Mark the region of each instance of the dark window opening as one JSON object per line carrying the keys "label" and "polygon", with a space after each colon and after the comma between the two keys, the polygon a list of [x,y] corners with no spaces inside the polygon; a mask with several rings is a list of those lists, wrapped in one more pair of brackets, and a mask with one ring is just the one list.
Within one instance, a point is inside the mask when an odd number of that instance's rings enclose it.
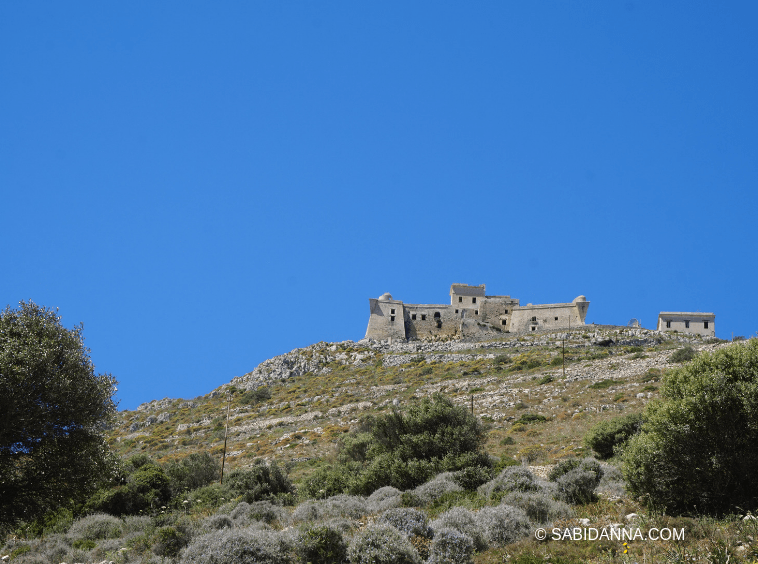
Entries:
{"label": "dark window opening", "polygon": [[704,329],[708,329],[709,327],[709,323],[708,321],[704,321]]}
{"label": "dark window opening", "polygon": [[532,322],[536,322],[537,320],[536,316],[532,317],[531,320]]}
{"label": "dark window opening", "polygon": [[462,298],[460,295],[458,300],[460,304],[461,302],[462,304]]}
{"label": "dark window opening", "polygon": [[508,310],[507,309],[503,312],[506,314],[508,314]]}
{"label": "dark window opening", "polygon": [[689,320],[685,320],[685,328],[689,328],[690,327],[690,323]]}
{"label": "dark window opening", "polygon": [[501,320],[501,325],[505,326],[506,324],[506,320]]}
{"label": "dark window opening", "polygon": [[476,302],[476,297],[472,297],[472,304],[475,304]]}
{"label": "dark window opening", "polygon": [[531,330],[534,331],[535,331],[535,327],[531,327]]}
{"label": "dark window opening", "polygon": [[396,309],[391,309],[391,314],[395,315],[394,314],[396,313],[395,310]]}
{"label": "dark window opening", "polygon": [[422,314],[421,316],[421,320],[426,320],[426,314]]}
{"label": "dark window opening", "polygon": [[475,315],[478,315],[479,313],[479,311],[477,310],[474,311]]}
{"label": "dark window opening", "polygon": [[440,312],[435,312],[434,314],[434,318],[437,319],[439,319],[441,317]]}
{"label": "dark window opening", "polygon": [[459,312],[458,308],[457,310],[456,308],[455,313],[458,314]]}
{"label": "dark window opening", "polygon": [[556,315],[555,320],[556,321],[558,321],[558,317]]}
{"label": "dark window opening", "polygon": [[412,314],[411,317],[412,320],[416,320],[416,316],[417,318],[416,314]]}
{"label": "dark window opening", "polygon": [[394,322],[395,321],[395,317],[393,314],[390,319],[391,319],[391,322]]}
{"label": "dark window opening", "polygon": [[666,328],[671,328],[671,321],[666,321]]}

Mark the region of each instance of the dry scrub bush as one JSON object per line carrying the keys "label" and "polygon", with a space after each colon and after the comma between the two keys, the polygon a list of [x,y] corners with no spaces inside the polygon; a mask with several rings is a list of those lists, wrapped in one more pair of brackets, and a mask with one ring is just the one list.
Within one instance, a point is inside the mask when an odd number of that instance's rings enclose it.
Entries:
{"label": "dry scrub bush", "polygon": [[355,535],[350,544],[348,551],[349,560],[353,564],[421,564],[421,560],[416,550],[405,536],[392,526],[386,525],[373,525],[368,527],[363,531]]}
{"label": "dry scrub bush", "polygon": [[454,529],[460,533],[468,535],[474,543],[474,548],[479,551],[486,550],[487,543],[477,523],[476,517],[476,513],[468,509],[461,507],[455,507],[439,515],[436,519],[431,522],[431,527],[436,532],[445,529]]}
{"label": "dry scrub bush", "polygon": [[426,564],[473,564],[474,543],[470,536],[459,532],[451,528],[444,528],[437,531],[430,547],[430,554]]}

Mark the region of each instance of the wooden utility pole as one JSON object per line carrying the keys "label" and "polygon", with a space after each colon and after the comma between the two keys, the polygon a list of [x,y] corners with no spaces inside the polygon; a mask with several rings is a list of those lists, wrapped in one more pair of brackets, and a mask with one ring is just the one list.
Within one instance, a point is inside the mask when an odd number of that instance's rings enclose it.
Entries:
{"label": "wooden utility pole", "polygon": [[223,452],[221,473],[220,484],[222,484],[223,480],[225,461],[226,451],[227,447],[228,429],[230,409],[231,402],[232,396],[231,391],[228,396],[228,401],[226,422],[225,431]]}

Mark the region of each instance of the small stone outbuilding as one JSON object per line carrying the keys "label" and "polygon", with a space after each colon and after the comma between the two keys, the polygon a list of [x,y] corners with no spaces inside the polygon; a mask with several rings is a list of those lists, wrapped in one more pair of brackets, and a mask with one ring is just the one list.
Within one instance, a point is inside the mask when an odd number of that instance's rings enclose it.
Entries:
{"label": "small stone outbuilding", "polygon": [[658,319],[657,330],[671,332],[675,331],[683,333],[694,334],[711,337],[715,336],[715,313],[693,312],[660,312]]}

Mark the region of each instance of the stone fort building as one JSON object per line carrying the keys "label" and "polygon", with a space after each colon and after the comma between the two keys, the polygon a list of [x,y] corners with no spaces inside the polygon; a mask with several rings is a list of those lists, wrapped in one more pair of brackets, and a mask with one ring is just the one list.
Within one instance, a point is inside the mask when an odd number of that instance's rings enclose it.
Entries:
{"label": "stone fort building", "polygon": [[485,285],[474,286],[463,284],[452,284],[450,290],[450,304],[405,304],[386,293],[376,299],[370,299],[370,318],[365,338],[380,340],[390,339],[394,340],[421,339],[437,336],[463,336],[475,334],[487,329],[494,329],[506,332],[525,332],[573,327],[584,325],[589,303],[582,294],[569,303],[562,303],[519,306],[519,300],[506,296],[486,296]]}

